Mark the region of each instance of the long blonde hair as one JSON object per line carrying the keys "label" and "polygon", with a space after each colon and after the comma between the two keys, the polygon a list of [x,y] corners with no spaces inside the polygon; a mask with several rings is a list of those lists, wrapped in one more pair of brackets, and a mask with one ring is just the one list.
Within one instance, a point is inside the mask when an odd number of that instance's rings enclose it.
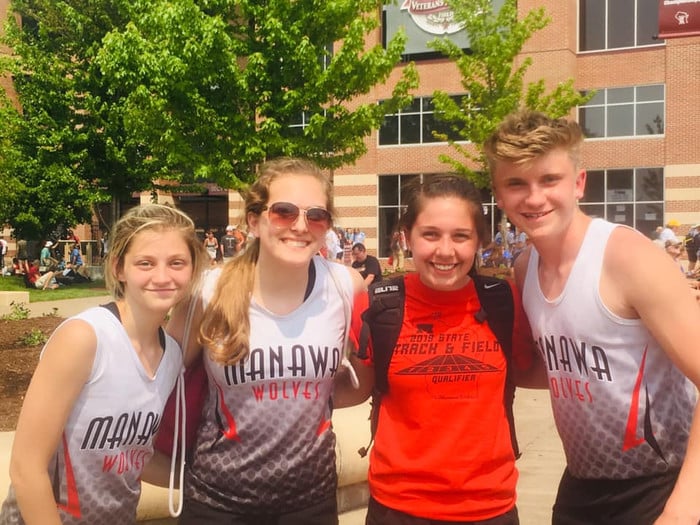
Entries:
{"label": "long blonde hair", "polygon": [[[199,334],[199,343],[209,349],[211,359],[223,365],[231,365],[245,358],[249,352],[250,323],[249,312],[251,297],[254,285],[256,267],[260,251],[260,241],[256,237],[248,246],[244,253],[226,264],[222,270],[213,296],[204,313]],[[295,158],[279,158],[265,163],[260,166],[258,178],[244,194],[244,211],[246,221],[250,213],[260,217],[268,202],[270,186],[278,177],[300,175],[311,176],[321,182],[326,198],[326,207],[333,217],[332,186],[328,177],[311,161]]]}

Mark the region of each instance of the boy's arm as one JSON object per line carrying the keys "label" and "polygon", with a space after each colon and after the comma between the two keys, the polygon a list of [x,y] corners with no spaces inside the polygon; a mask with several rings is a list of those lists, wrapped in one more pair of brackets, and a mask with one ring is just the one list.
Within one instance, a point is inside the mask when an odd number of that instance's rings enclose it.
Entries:
{"label": "boy's arm", "polygon": [[[683,275],[669,256],[637,232],[624,228],[617,228],[612,234],[606,250],[600,289],[603,300],[610,310],[623,317],[639,317],[672,361],[696,386],[700,388],[700,354],[697,350],[697,343],[700,339],[700,309]],[[691,426],[688,447],[679,477],[662,514],[656,521],[654,525],[696,525],[700,520],[700,500],[697,496],[697,488],[700,484],[700,416],[697,404]]]}

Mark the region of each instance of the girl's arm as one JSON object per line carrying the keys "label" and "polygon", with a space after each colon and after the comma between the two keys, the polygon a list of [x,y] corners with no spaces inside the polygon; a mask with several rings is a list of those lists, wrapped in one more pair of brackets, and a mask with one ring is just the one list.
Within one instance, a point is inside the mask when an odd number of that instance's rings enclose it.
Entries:
{"label": "girl's arm", "polygon": [[[203,307],[201,297],[197,296],[192,298],[188,301],[182,301],[174,308],[171,316],[166,326],[167,333],[177,341],[183,351],[183,362],[185,367],[189,367],[201,353],[202,348],[198,341],[199,330],[203,315]],[[183,342],[185,327],[190,301],[195,301],[193,316],[191,322],[188,340]]]}
{"label": "girl's arm", "polygon": [[[142,481],[160,487],[168,488],[169,484],[171,465],[171,458],[155,449],[154,454],[150,460],[146,464],[143,469],[141,477]],[[175,483],[174,488],[179,489],[179,476],[174,476]]]}
{"label": "girl's arm", "polygon": [[97,342],[95,333],[91,326],[82,320],[69,320],[57,329],[47,343],[29,386],[18,421],[10,462],[10,475],[21,513],[26,525],[62,525],[48,474],[48,465],[60,443],[64,428],[76,401],[91,373],[95,356]]}
{"label": "girl's arm", "polygon": [[351,332],[348,342],[349,347],[346,353],[359,382],[359,389],[352,384],[350,371],[346,367],[341,368],[335,381],[333,400],[333,407],[338,408],[353,406],[361,403],[368,399],[374,387],[374,368],[369,362],[359,359],[356,354],[361,323],[360,314],[367,306],[367,290],[364,280],[357,270],[348,268],[353,281],[353,291],[354,295],[351,328]]}
{"label": "girl's arm", "polygon": [[515,283],[514,296],[515,322],[513,338],[513,379],[516,386],[526,388],[548,388],[547,372],[541,355],[534,342],[529,324],[522,303],[522,293],[530,252],[528,247],[517,258],[514,265]]}

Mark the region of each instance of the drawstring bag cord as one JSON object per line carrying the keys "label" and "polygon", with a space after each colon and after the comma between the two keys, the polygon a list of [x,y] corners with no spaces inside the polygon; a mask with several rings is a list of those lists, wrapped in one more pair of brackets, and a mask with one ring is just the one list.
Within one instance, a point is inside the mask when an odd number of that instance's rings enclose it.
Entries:
{"label": "drawstring bag cord", "polygon": [[[178,486],[181,492],[184,484],[186,445],[186,419],[187,421],[184,355],[183,349],[183,365],[177,379],[175,389],[175,420],[168,492],[168,509],[171,517],[178,517],[182,512],[184,500],[184,494],[180,493],[177,509],[174,508],[175,478],[176,464],[179,459],[179,481]],[[188,307],[182,339],[182,344],[186,349],[189,342],[190,331],[201,284],[201,281],[193,291]],[[181,446],[178,455],[178,444]]]}
{"label": "drawstring bag cord", "polygon": [[[176,381],[175,418],[176,422],[180,421],[181,425],[175,424],[171,460],[168,493],[168,506],[169,514],[173,517],[177,517],[182,513],[184,496],[180,493],[177,509],[174,508],[175,482],[175,476],[176,464],[179,460],[180,465],[179,470],[179,482],[177,486],[182,488],[184,483],[186,436],[185,382],[184,377],[185,367],[183,366]],[[180,452],[178,455],[178,443],[180,446]],[[182,417],[180,420],[180,413],[182,410]]]}

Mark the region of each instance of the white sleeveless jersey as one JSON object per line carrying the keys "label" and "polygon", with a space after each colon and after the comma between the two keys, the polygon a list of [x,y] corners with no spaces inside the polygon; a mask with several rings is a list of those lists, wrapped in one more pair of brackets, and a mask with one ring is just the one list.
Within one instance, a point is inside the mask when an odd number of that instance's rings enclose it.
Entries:
{"label": "white sleeveless jersey", "polygon": [[685,455],[691,420],[696,400],[695,387],[672,363],[641,321],[619,318],[604,306],[599,293],[599,285],[604,251],[610,235],[616,225],[596,218],[591,222],[562,294],[554,300],[547,300],[541,290],[538,277],[539,254],[532,249],[523,290],[523,302],[534,336],[548,371],[550,393],[555,421],[562,440],[570,473],[579,478],[625,479],[660,473],[679,468]]}
{"label": "white sleeveless jersey", "polygon": [[[335,437],[331,427],[330,398],[334,379],[342,357],[345,327],[343,300],[329,272],[329,265],[333,265],[335,274],[348,299],[352,301],[352,283],[348,269],[335,263],[328,263],[315,256],[316,277],[311,293],[297,309],[286,315],[275,315],[252,301],[250,308],[250,353],[246,359],[234,366],[222,366],[204,357],[209,380],[209,393],[203,413],[192,463],[185,482],[186,495],[201,503],[227,512],[274,514],[306,508],[334,495],[337,487]],[[205,305],[210,301],[221,272],[215,268],[206,278],[203,291]]]}
{"label": "white sleeveless jersey", "polygon": [[[104,307],[94,307],[71,318],[81,319],[92,325],[97,337],[97,347],[92,371],[75,404],[66,424],[59,447],[49,467],[49,475],[54,487],[54,492],[63,525],[123,525],[135,522],[137,505],[140,494],[140,477],[145,464],[153,454],[153,437],[159,426],[164,406],[182,365],[181,351],[175,340],[166,335],[164,354],[154,378],[149,377],[138,357],[123,326],[114,314]],[[12,487],[0,514],[0,525],[24,524],[19,514]]]}

